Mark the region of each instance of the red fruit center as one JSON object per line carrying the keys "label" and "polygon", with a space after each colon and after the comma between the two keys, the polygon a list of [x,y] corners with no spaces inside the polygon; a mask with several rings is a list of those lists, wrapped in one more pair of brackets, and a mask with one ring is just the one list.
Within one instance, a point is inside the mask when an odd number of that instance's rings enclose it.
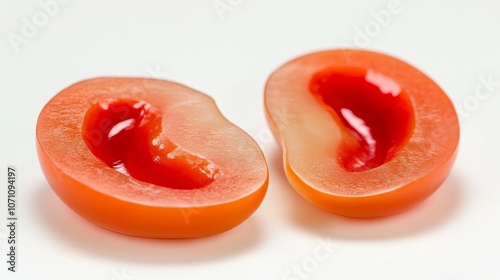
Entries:
{"label": "red fruit center", "polygon": [[219,170],[217,166],[206,158],[186,151],[169,140],[163,132],[162,123],[162,117],[158,110],[146,102],[142,101],[123,99],[113,99],[98,102],[89,108],[84,119],[82,132],[84,141],[91,152],[98,158],[117,171],[142,181],[166,187],[180,189],[192,189],[204,187],[216,180],[219,175]]}
{"label": "red fruit center", "polygon": [[391,159],[397,151],[407,140],[411,134],[414,124],[414,113],[408,96],[403,92],[398,83],[382,74],[371,70],[349,67],[336,67],[326,69],[315,74],[310,82],[309,89],[327,108],[335,119],[339,120],[348,133],[343,135],[337,154],[340,165],[346,170],[354,172],[369,170],[383,164]]}

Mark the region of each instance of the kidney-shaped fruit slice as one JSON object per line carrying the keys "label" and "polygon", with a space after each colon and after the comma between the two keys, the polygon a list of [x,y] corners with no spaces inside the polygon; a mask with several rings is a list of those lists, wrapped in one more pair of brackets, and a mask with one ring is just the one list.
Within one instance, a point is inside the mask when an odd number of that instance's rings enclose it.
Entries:
{"label": "kidney-shaped fruit slice", "polygon": [[271,127],[283,148],[285,173],[290,183],[299,194],[319,207],[331,212],[351,217],[375,217],[401,212],[417,204],[433,193],[443,182],[451,169],[456,155],[459,137],[459,124],[454,107],[444,92],[427,76],[413,67],[393,57],[369,51],[339,49],[314,53],[297,58],[278,69],[269,77],[265,90],[265,104],[267,117]]}
{"label": "kidney-shaped fruit slice", "polygon": [[185,86],[168,81],[138,78],[99,78],[80,82],[65,89],[48,102],[39,115],[36,131],[38,154],[42,169],[52,189],[74,211],[99,226],[122,233],[137,236],[159,238],[185,238],[211,235],[231,229],[245,220],[259,207],[267,190],[268,170],[263,154],[256,142],[246,133],[223,117],[212,98]]}

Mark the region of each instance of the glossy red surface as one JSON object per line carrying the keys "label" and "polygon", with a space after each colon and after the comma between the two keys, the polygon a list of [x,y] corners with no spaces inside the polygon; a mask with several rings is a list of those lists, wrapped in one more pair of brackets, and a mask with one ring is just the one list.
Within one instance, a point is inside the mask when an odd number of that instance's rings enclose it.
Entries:
{"label": "glossy red surface", "polygon": [[193,189],[203,187],[214,181],[219,176],[219,170],[217,166],[205,158],[191,153],[178,146],[166,137],[162,127],[162,116],[158,110],[144,101],[122,99],[102,101],[94,105],[87,111],[83,125],[83,137],[87,146],[93,154],[109,166],[122,173],[142,181],[166,187],[181,189]]}
{"label": "glossy red surface", "polygon": [[336,67],[320,71],[314,75],[310,83],[310,90],[327,108],[334,117],[339,119],[348,132],[343,137],[337,156],[342,167],[349,171],[362,171],[374,168],[388,161],[402,144],[410,137],[414,122],[412,107],[406,95],[396,82],[374,71],[350,67]]}

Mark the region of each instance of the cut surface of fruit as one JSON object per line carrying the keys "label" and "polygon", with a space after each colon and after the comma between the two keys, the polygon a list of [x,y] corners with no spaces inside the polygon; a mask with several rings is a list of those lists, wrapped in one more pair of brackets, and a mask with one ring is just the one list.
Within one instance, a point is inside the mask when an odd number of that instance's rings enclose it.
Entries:
{"label": "cut surface of fruit", "polygon": [[382,54],[368,51],[339,49],[314,53],[300,57],[282,66],[269,77],[265,90],[265,105],[267,119],[282,147],[285,172],[290,183],[298,193],[321,208],[334,213],[355,217],[376,217],[402,212],[417,204],[433,193],[442,183],[449,173],[455,158],[459,139],[459,129],[457,116],[451,102],[444,92],[426,75],[401,60]]}
{"label": "cut surface of fruit", "polygon": [[344,138],[339,149],[339,158],[341,166],[350,171],[361,171],[376,167],[388,161],[411,133],[413,126],[413,112],[409,99],[396,82],[387,77],[373,71],[360,68],[339,67],[326,69],[315,74],[311,80],[309,90],[327,106],[327,110],[333,110],[332,115],[339,119],[343,127],[350,132],[349,137]]}
{"label": "cut surface of fruit", "polygon": [[66,88],[49,101],[40,113],[37,124],[37,149],[42,170],[53,190],[72,210],[99,226],[122,233],[137,236],[159,238],[185,238],[212,235],[231,229],[246,220],[259,206],[267,190],[268,178],[268,169],[261,150],[253,138],[223,117],[212,98],[188,87],[168,81],[142,78],[98,78],[83,81]]}
{"label": "cut surface of fruit", "polygon": [[83,139],[92,153],[117,171],[139,180],[166,187],[182,189],[192,189],[206,186],[214,181],[219,176],[219,170],[217,166],[205,158],[185,150],[171,142],[165,135],[162,128],[162,118],[157,109],[149,104],[142,101],[126,100],[108,100],[96,103],[87,111],[82,128]]}

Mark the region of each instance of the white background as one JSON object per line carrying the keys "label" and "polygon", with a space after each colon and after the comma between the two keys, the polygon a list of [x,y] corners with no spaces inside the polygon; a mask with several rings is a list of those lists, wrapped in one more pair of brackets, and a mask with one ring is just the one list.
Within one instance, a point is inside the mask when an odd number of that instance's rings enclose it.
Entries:
{"label": "white background", "polygon": [[[498,132],[500,125],[500,2],[495,0],[471,1],[400,1],[387,18],[375,20],[389,6],[390,0],[364,1],[259,0],[139,1],[123,0],[97,1],[67,0],[45,11],[42,3],[49,1],[0,0],[0,168],[5,171],[8,164],[18,167],[18,273],[9,273],[5,261],[7,252],[6,203],[6,172],[1,171],[0,212],[0,279],[90,279],[123,280],[198,279],[422,279],[432,280],[500,279],[500,194]],[[192,240],[150,240],[125,236],[101,229],[77,216],[59,200],[47,184],[39,167],[35,150],[35,126],[38,113],[46,102],[61,89],[83,78],[110,76],[152,76],[177,81],[213,96],[226,117],[257,139],[268,160],[271,178],[268,193],[262,205],[252,217],[237,228],[216,236]],[[458,108],[462,105],[460,153],[451,175],[441,188],[423,204],[406,213],[381,219],[359,220],[340,217],[321,211],[304,200],[291,189],[284,176],[279,148],[269,135],[263,112],[262,97],[264,84],[269,74],[286,61],[312,51],[346,46],[376,50],[391,54],[413,64],[433,78],[449,95]],[[497,81],[495,86],[485,87],[480,79]],[[321,260],[314,259],[314,252],[321,249]],[[303,274],[293,275],[293,267],[302,269]]]}

